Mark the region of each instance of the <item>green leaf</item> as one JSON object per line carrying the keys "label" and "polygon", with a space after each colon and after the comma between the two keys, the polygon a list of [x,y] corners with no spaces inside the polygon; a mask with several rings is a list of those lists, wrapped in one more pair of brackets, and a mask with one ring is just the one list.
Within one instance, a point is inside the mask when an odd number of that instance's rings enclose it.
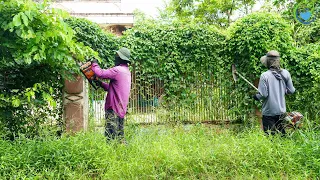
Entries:
{"label": "green leaf", "polygon": [[23,30],[20,29],[16,30],[15,34],[16,33],[20,38],[22,35],[22,31]]}
{"label": "green leaf", "polygon": [[41,58],[39,53],[35,54],[33,58],[35,59],[33,60],[40,60]]}
{"label": "green leaf", "polygon": [[21,13],[21,17],[25,26],[28,26],[29,20],[28,22],[28,17],[23,13]]}
{"label": "green leaf", "polygon": [[19,99],[13,99],[12,102],[13,107],[19,107],[21,103]]}
{"label": "green leaf", "polygon": [[27,11],[23,13],[28,17],[28,20],[29,18],[31,22],[33,20],[33,16],[31,11]]}
{"label": "green leaf", "polygon": [[18,14],[14,16],[13,21],[13,25],[16,26],[16,27],[21,25],[21,21],[20,14]]}

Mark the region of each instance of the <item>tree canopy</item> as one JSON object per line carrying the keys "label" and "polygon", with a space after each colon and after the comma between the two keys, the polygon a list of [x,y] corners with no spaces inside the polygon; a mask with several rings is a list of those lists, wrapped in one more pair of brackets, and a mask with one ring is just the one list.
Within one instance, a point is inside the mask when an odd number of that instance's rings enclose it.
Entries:
{"label": "tree canopy", "polygon": [[25,133],[29,136],[36,135],[40,123],[45,121],[49,111],[50,116],[54,117],[52,109],[56,107],[55,97],[61,98],[62,83],[64,78],[71,77],[73,73],[79,72],[76,61],[83,61],[88,55],[95,56],[96,54],[92,49],[74,41],[74,30],[63,21],[68,17],[68,13],[58,9],[50,8],[47,3],[36,3],[30,0],[9,0],[0,2],[0,87],[1,91],[0,98],[0,126],[4,128],[9,138],[13,138],[20,133]]}
{"label": "tree canopy", "polygon": [[181,21],[194,21],[199,23],[216,25],[222,27],[228,27],[232,21],[232,17],[236,11],[242,12],[248,14],[255,3],[255,0],[172,0],[169,4],[166,10],[169,14],[171,13],[175,15]]}

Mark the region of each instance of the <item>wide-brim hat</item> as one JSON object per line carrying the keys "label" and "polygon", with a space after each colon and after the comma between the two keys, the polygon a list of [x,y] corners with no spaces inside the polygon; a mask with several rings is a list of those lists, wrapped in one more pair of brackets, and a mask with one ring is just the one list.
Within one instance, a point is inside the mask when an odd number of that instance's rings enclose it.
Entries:
{"label": "wide-brim hat", "polygon": [[117,51],[116,52],[119,56],[121,59],[126,61],[131,62],[130,59],[130,50],[126,48],[122,47],[124,48],[121,48]]}
{"label": "wide-brim hat", "polygon": [[269,51],[266,55],[261,57],[260,60],[263,65],[267,67],[267,58],[280,58],[280,54],[279,52],[275,50],[270,50],[272,51]]}

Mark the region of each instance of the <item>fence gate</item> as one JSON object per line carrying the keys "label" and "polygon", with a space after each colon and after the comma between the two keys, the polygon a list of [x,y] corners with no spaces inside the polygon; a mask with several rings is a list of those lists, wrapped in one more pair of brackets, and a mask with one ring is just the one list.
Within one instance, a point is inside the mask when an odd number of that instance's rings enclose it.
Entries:
{"label": "fence gate", "polygon": [[[194,73],[193,75],[198,80],[195,82],[188,82],[187,77],[180,82],[178,89],[182,89],[187,88],[189,93],[172,97],[167,93],[166,88],[170,83],[163,80],[160,77],[147,75],[143,75],[139,72],[137,67],[131,67],[132,79],[131,93],[128,108],[128,112],[126,116],[127,122],[138,123],[159,123],[179,121],[188,122],[202,122],[233,121],[240,118],[237,113],[239,97],[238,98],[234,88],[231,71],[227,70],[217,73],[210,73],[210,70],[205,69],[200,73]],[[101,89],[95,90],[91,87],[89,87],[89,96],[90,116],[97,126],[102,126],[104,123],[104,104],[106,93]],[[144,81],[146,77],[149,81]]]}

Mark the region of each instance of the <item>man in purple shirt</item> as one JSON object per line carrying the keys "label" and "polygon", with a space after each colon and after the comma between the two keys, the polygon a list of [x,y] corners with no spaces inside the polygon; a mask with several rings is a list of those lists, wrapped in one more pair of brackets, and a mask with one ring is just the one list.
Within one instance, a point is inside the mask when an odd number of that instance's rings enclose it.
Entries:
{"label": "man in purple shirt", "polygon": [[92,69],[97,77],[101,79],[108,79],[110,80],[109,84],[105,82],[97,81],[95,82],[106,91],[108,92],[106,97],[105,104],[105,119],[106,117],[105,135],[108,140],[118,138],[124,142],[124,118],[126,114],[128,105],[131,85],[131,74],[129,70],[128,63],[130,63],[130,53],[129,49],[125,48],[120,48],[116,53],[114,63],[115,61],[115,66],[111,68],[107,69],[101,69],[96,61],[92,61]]}

